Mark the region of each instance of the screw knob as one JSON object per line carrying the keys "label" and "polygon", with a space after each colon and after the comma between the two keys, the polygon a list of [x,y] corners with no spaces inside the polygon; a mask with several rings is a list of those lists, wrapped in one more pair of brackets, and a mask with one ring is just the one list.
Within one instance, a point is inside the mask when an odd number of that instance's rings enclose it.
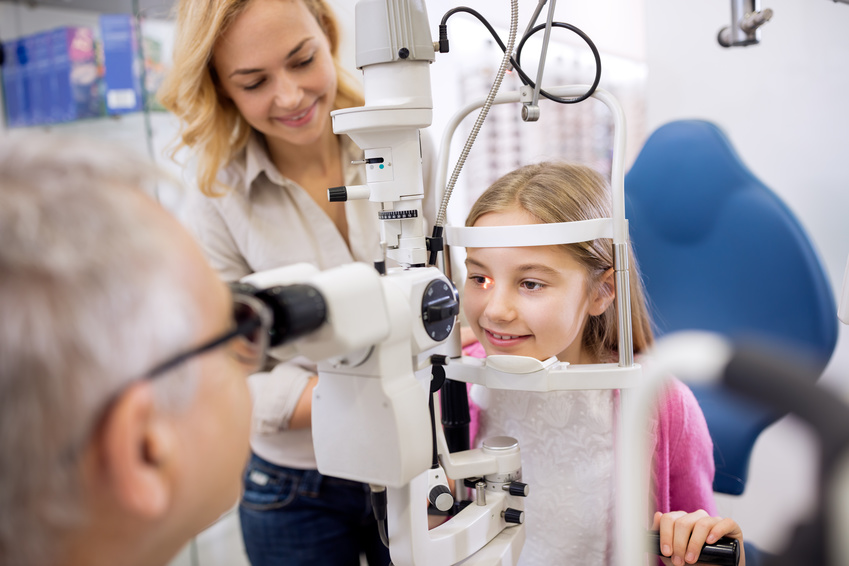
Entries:
{"label": "screw knob", "polygon": [[440,484],[435,486],[431,489],[428,497],[431,504],[441,511],[447,511],[452,508],[454,501],[453,496],[447,486]]}
{"label": "screw knob", "polygon": [[510,483],[503,486],[503,489],[511,495],[521,497],[527,497],[529,493],[529,487],[527,484],[520,482],[516,481]]}
{"label": "screw knob", "polygon": [[511,508],[507,508],[503,513],[504,520],[508,523],[517,524],[523,524],[524,520],[524,511]]}

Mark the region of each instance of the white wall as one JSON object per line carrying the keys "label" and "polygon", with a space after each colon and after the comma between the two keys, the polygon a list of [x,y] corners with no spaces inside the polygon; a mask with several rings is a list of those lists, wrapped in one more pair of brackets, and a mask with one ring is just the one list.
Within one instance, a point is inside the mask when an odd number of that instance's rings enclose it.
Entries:
{"label": "white wall", "polygon": [[[595,0],[579,2],[561,0],[556,2],[555,20],[572,24],[588,34],[601,50],[616,55],[640,60],[644,58],[645,35],[643,1],[613,0]],[[510,21],[510,2],[506,0],[426,0],[428,15],[434,30],[444,14],[452,8],[463,5],[476,10],[488,19],[492,25],[504,29],[508,28]],[[519,0],[519,36],[523,33],[526,25],[538,2],[537,0]],[[537,22],[542,24],[549,8],[547,4]],[[449,22],[449,31],[453,18],[468,18],[473,21],[469,15],[455,15]],[[573,39],[575,44],[582,44],[581,39]],[[563,38],[568,37],[568,32],[561,31]]]}
{"label": "white wall", "polygon": [[[647,0],[646,5],[648,84],[647,103],[649,132],[668,121],[681,118],[708,118],[725,130],[744,161],[759,178],[779,194],[800,219],[820,251],[836,294],[840,289],[849,246],[849,170],[846,166],[846,152],[849,147],[849,108],[844,101],[849,84],[849,6],[826,0],[762,0],[761,6],[774,9],[774,18],[763,27],[761,44],[744,48],[722,49],[715,40],[718,31],[730,18],[730,2],[717,0],[696,0],[685,3],[669,0]],[[776,550],[783,546],[792,524],[813,504],[817,448],[809,432],[795,420],[787,419],[767,430],[756,445],[747,492],[738,500],[722,502],[741,523],[747,536],[765,548]],[[821,383],[845,395],[849,389],[849,337],[842,326],[837,350]]]}
{"label": "white wall", "polygon": [[763,29],[761,45],[726,50],[718,45],[714,36],[730,17],[729,2],[702,0],[688,3],[686,16],[681,14],[680,4],[671,0],[647,1],[648,122],[651,130],[672,119],[694,117],[712,120],[724,129],[748,166],[801,217],[824,254],[835,283],[840,281],[849,245],[849,231],[842,215],[849,200],[849,170],[840,166],[849,141],[849,108],[844,101],[849,86],[849,6],[825,0],[768,0],[776,15]]}

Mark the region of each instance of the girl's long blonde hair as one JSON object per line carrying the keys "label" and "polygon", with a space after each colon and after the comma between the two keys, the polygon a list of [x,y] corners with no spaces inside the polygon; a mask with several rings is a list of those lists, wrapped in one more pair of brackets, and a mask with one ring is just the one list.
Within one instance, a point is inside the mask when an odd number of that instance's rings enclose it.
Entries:
{"label": "girl's long blonde hair", "polygon": [[[587,166],[558,162],[543,162],[522,167],[507,174],[496,181],[477,199],[466,220],[466,226],[473,226],[481,216],[490,212],[504,212],[519,207],[543,223],[558,223],[612,217],[612,199],[609,185],[602,175]],[[582,346],[599,360],[607,361],[615,357],[618,351],[618,320],[614,301],[603,314],[589,317],[582,339]],[[653,342],[653,335],[643,286],[634,254],[629,245],[630,295],[634,353],[644,352]],[[613,266],[613,243],[611,239],[597,239],[592,241],[561,245],[587,270],[590,288],[598,288],[602,275]]]}
{"label": "girl's long blonde hair", "polygon": [[[212,64],[212,54],[215,43],[240,14],[244,12],[253,0],[180,0],[177,6],[176,20],[177,30],[175,38],[172,69],[158,92],[158,98],[165,107],[179,117],[181,124],[181,134],[174,153],[185,147],[191,148],[198,156],[198,185],[206,196],[219,195],[217,177],[219,170],[227,165],[246,145],[252,130],[233,103],[219,92]],[[328,39],[337,75],[337,91],[334,109],[362,106],[364,102],[359,85],[355,78],[342,67],[338,56],[340,39],[338,22],[325,0],[293,0],[303,2],[319,23]]]}

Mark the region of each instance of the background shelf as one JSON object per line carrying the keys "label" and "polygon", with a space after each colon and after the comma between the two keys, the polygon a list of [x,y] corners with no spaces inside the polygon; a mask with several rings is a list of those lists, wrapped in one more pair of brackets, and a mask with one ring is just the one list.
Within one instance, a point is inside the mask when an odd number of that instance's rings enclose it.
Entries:
{"label": "background shelf", "polygon": [[144,15],[149,17],[164,18],[169,17],[174,4],[173,0],[124,0],[120,1],[112,0],[0,0],[0,3],[13,4],[34,9],[47,7],[52,8],[71,9],[105,13],[114,12],[126,12]]}

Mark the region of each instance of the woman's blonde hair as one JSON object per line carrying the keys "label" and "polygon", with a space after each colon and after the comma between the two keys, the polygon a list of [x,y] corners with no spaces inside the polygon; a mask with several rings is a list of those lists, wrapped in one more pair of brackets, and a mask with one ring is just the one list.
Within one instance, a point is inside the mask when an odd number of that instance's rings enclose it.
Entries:
{"label": "woman's blonde hair", "polygon": [[[252,129],[233,103],[219,92],[212,63],[212,54],[215,43],[228,29],[239,15],[244,12],[253,0],[180,0],[176,9],[177,30],[173,53],[173,67],[158,93],[160,102],[181,120],[181,135],[175,152],[184,147],[192,148],[198,155],[198,184],[204,195],[213,196],[220,193],[216,189],[218,171],[229,163],[246,145]],[[340,39],[338,21],[325,0],[293,0],[302,2],[314,16],[328,39],[337,75],[337,90],[334,109],[362,106],[364,102],[359,85],[355,78],[342,67],[338,56]]]}
{"label": "woman's blonde hair", "polygon": [[[466,226],[473,226],[480,217],[491,212],[503,212],[519,207],[543,223],[558,223],[612,217],[612,199],[609,185],[602,175],[587,166],[558,162],[543,162],[522,167],[507,174],[496,181],[477,199],[466,220]],[[590,316],[584,331],[581,345],[599,360],[608,361],[618,353],[618,320],[614,301],[600,316]],[[638,353],[645,351],[653,342],[653,335],[640,274],[633,252],[629,247],[630,295],[634,351]],[[561,245],[587,270],[590,289],[599,288],[602,275],[613,266],[613,240],[604,238],[591,241]]]}

